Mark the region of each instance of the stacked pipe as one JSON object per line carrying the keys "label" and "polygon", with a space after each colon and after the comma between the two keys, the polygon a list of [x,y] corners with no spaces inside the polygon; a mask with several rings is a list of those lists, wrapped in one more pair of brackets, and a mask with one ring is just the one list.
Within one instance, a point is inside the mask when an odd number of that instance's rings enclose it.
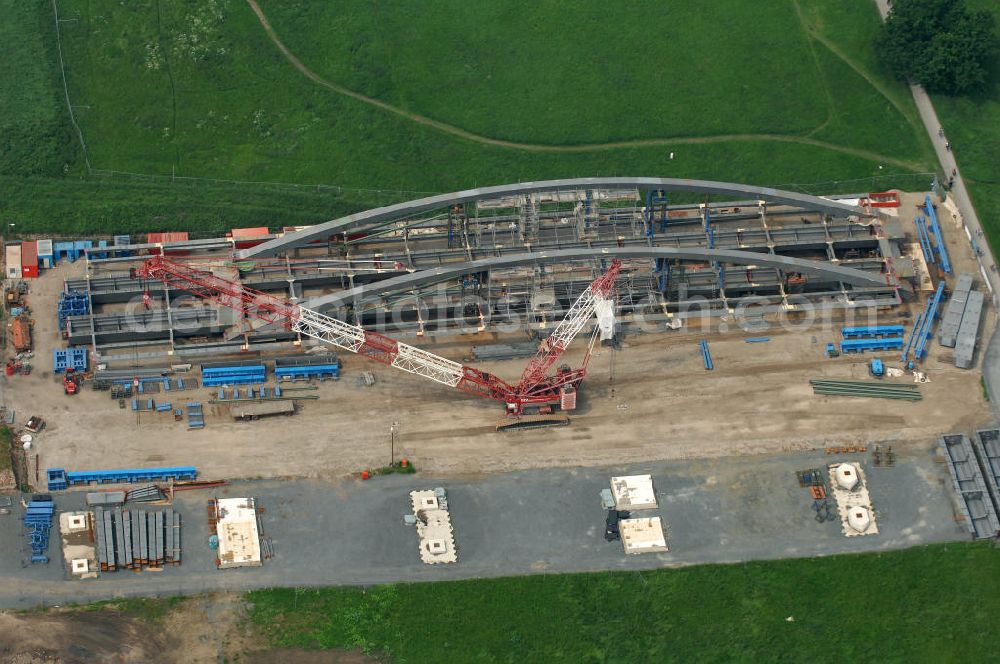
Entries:
{"label": "stacked pipe", "polygon": [[884,398],[911,401],[920,401],[922,397],[916,384],[901,384],[885,383],[877,381],[825,380],[813,378],[810,382],[816,395]]}

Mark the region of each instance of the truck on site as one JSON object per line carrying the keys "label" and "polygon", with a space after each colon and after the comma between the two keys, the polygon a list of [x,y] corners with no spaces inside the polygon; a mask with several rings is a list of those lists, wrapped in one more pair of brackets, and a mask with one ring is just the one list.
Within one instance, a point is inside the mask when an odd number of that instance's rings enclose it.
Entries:
{"label": "truck on site", "polygon": [[241,403],[235,403],[230,405],[230,412],[235,421],[246,421],[257,420],[263,417],[275,416],[279,415],[290,416],[295,413],[295,407],[293,402],[289,400],[276,400],[272,401],[260,401]]}
{"label": "truck on site", "polygon": [[883,362],[879,359],[872,359],[869,366],[869,370],[871,375],[877,378],[881,378],[885,376],[885,367]]}
{"label": "truck on site", "polygon": [[72,368],[67,368],[63,377],[63,386],[65,395],[69,396],[77,394],[79,392],[80,380],[79,374]]}

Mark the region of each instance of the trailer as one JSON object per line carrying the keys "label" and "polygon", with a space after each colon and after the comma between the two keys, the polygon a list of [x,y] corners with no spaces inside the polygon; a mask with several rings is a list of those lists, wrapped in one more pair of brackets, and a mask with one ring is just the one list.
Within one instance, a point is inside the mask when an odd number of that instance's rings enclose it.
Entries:
{"label": "trailer", "polygon": [[295,407],[292,401],[281,400],[269,401],[264,401],[240,403],[234,403],[230,405],[230,411],[235,421],[243,421],[256,420],[262,417],[275,416],[279,415],[290,416],[295,413]]}

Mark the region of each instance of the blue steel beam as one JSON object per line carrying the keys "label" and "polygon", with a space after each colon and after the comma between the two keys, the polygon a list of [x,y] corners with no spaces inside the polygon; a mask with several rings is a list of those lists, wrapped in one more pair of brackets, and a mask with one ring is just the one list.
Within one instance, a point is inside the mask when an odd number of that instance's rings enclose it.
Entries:
{"label": "blue steel beam", "polygon": [[936,246],[939,257],[942,270],[947,274],[951,274],[952,270],[948,254],[939,221],[930,196],[928,194],[925,198],[925,204],[932,231],[936,239]]}
{"label": "blue steel beam", "polygon": [[162,467],[158,468],[81,471],[71,471],[64,473],[69,484],[75,484],[95,482],[102,483],[108,483],[131,482],[170,479],[195,479],[197,472],[195,467]]}
{"label": "blue steel beam", "polygon": [[926,309],[920,312],[911,330],[911,332],[904,346],[901,358],[904,364],[907,360],[910,352],[915,344],[919,331],[922,327],[924,318],[926,314]]}
{"label": "blue steel beam", "polygon": [[935,256],[929,237],[925,218],[918,215],[914,220],[917,231],[917,235],[919,243],[926,259],[929,263],[934,264],[937,262]]}
{"label": "blue steel beam", "polygon": [[912,328],[910,336],[904,346],[901,359],[904,363],[908,361],[910,351],[914,351],[914,359],[921,360],[926,354],[925,344],[932,332],[933,324],[937,314],[937,310],[942,297],[946,282],[942,280],[932,298],[928,300],[927,304]]}
{"label": "blue steel beam", "polygon": [[933,329],[934,323],[937,317],[938,308],[943,295],[945,284],[944,280],[942,280],[932,300],[928,305],[928,315],[924,317],[923,324],[923,329],[914,350],[914,355],[915,359],[920,360],[925,359],[927,352],[925,347],[928,340],[933,337]]}
{"label": "blue steel beam", "polygon": [[704,340],[700,342],[700,348],[703,359],[704,365],[706,370],[714,370],[714,365],[710,355],[708,342]]}

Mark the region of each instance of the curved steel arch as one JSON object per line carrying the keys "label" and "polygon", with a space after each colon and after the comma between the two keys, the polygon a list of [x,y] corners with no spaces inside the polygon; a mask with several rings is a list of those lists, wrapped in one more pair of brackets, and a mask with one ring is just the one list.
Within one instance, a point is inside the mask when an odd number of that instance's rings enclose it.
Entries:
{"label": "curved steel arch", "polygon": [[524,253],[460,263],[422,270],[347,290],[340,293],[311,298],[304,306],[322,311],[384,293],[405,291],[468,274],[496,268],[502,268],[534,263],[554,263],[590,259],[611,258],[627,259],[650,258],[715,261],[743,265],[758,265],[811,275],[826,277],[856,286],[890,288],[896,287],[886,282],[886,274],[869,272],[822,262],[763,253],[718,249],[659,247],[626,247],[622,248],[570,249]]}
{"label": "curved steel arch", "polygon": [[547,191],[578,189],[660,189],[670,191],[687,191],[711,194],[726,194],[779,203],[841,216],[866,213],[861,208],[837,201],[784,190],[733,183],[689,179],[638,177],[609,177],[552,180],[512,184],[472,189],[438,195],[360,212],[290,233],[237,253],[238,257],[244,259],[271,255],[346,231],[362,224],[379,222],[471,201]]}

